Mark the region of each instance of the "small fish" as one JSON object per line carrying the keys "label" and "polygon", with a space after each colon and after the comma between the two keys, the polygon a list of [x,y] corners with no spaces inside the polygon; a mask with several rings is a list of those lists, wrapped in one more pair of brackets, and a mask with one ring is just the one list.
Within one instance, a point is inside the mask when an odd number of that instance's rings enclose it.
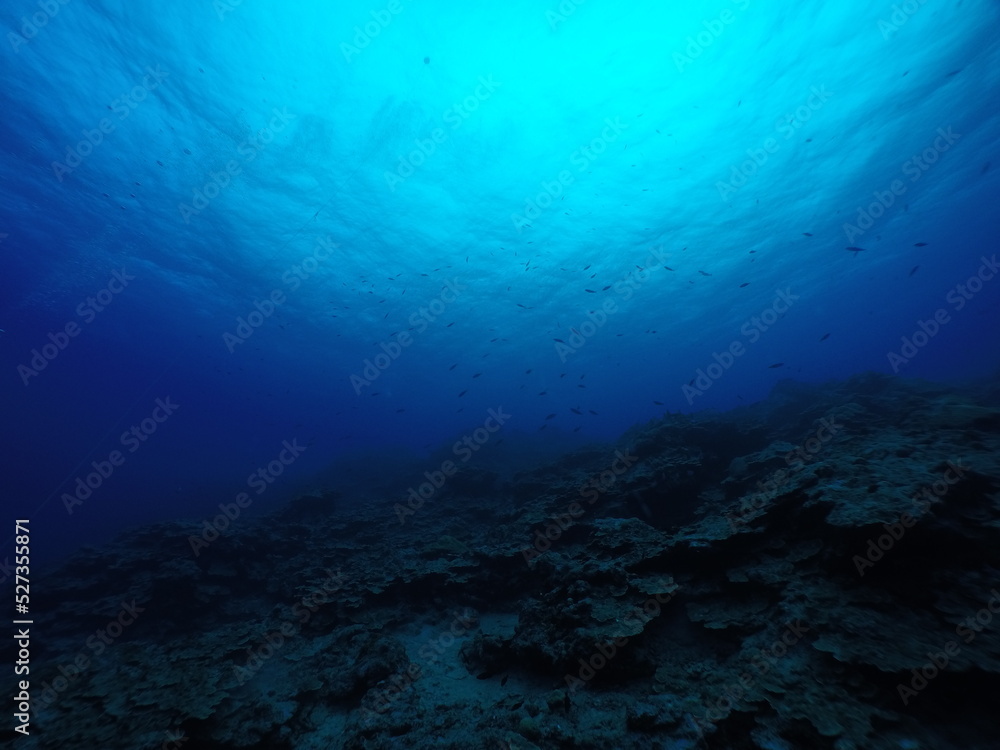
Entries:
{"label": "small fish", "polygon": [[812,237],[813,235],[812,233],[804,232],[803,231],[803,235],[808,237]]}
{"label": "small fish", "polygon": [[466,390],[464,390],[458,394],[458,397],[463,397],[468,391]]}
{"label": "small fish", "polygon": [[664,266],[664,269],[672,272],[676,269],[674,269],[672,268],[667,266]]}
{"label": "small fish", "polygon": [[865,251],[865,249],[864,248],[856,247],[847,247],[846,250],[855,253],[855,257],[859,251],[860,252]]}
{"label": "small fish", "polygon": [[577,329],[571,327],[571,332],[582,338],[582,336]]}
{"label": "small fish", "polygon": [[558,338],[556,338],[552,339],[556,342],[565,344],[565,343],[562,339]]}
{"label": "small fish", "polygon": [[910,271],[908,275],[908,277],[912,277],[917,271],[920,267],[919,265],[915,265]]}
{"label": "small fish", "polygon": [[824,341],[829,338],[830,334],[831,333],[825,333],[819,340],[820,342]]}
{"label": "small fish", "polygon": [[664,405],[664,403],[659,401],[653,400],[653,403],[656,405]]}
{"label": "small fish", "polygon": [[699,273],[704,276],[711,276],[712,274],[699,270]]}
{"label": "small fish", "polygon": [[749,285],[749,282],[745,282],[745,283],[740,284],[740,288],[744,288]]}
{"label": "small fish", "polygon": [[459,365],[456,363],[449,367],[449,371],[453,370]]}
{"label": "small fish", "polygon": [[480,377],[482,373],[475,373],[472,377],[473,379],[478,378]]}
{"label": "small fish", "polygon": [[509,676],[505,674],[502,678],[500,683],[501,687],[505,686],[507,684]]}
{"label": "small fish", "polygon": [[579,410],[575,408],[570,408],[570,411],[578,415],[582,415],[582,412]]}
{"label": "small fish", "polygon": [[525,371],[525,374],[530,374],[532,373],[532,369],[529,369]]}
{"label": "small fish", "polygon": [[594,415],[598,415],[598,412],[597,412],[593,410],[588,410],[590,414]]}
{"label": "small fish", "polygon": [[551,413],[544,418],[547,420],[549,420],[555,418],[557,415],[555,413]]}
{"label": "small fish", "polygon": [[914,244],[915,247],[922,247],[927,246],[928,243],[923,242],[919,242]]}
{"label": "small fish", "polygon": [[543,396],[547,395],[547,391],[546,391],[539,392],[538,396]]}
{"label": "small fish", "polygon": [[785,365],[784,364],[783,362],[778,362],[780,363],[775,363],[771,365],[770,364],[768,369],[770,369],[779,368]]}
{"label": "small fish", "polygon": [[587,289],[583,290],[588,293],[597,293],[595,290]]}

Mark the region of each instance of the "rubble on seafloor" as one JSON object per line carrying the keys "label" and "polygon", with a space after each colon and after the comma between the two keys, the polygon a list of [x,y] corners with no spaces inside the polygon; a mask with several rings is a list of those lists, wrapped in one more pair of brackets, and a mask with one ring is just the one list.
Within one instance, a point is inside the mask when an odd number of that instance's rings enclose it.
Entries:
{"label": "rubble on seafloor", "polygon": [[1000,387],[985,384],[960,388],[866,374],[844,382],[813,386],[784,381],[765,402],[731,412],[667,416],[629,430],[616,445],[594,445],[533,468],[503,473],[464,465],[463,480],[411,508],[398,496],[358,504],[338,491],[307,497],[266,518],[242,520],[193,552],[191,538],[203,534],[198,524],[164,523],[137,530],[104,547],[79,550],[36,595],[36,630],[47,648],[31,738],[22,747],[53,748],[455,748],[931,750],[997,748],[995,706],[1000,686],[1000,563]]}

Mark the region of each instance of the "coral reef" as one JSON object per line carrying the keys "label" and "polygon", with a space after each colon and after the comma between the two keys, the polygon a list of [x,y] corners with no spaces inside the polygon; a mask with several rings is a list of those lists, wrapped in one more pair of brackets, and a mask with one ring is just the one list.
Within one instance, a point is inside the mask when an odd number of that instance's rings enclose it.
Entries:
{"label": "coral reef", "polygon": [[[768,401],[727,414],[671,415],[629,431],[617,445],[590,447],[546,465],[503,474],[469,468],[458,485],[401,520],[393,510],[398,497],[360,504],[346,494],[303,498],[271,518],[243,521],[193,556],[188,540],[198,526],[173,522],[139,530],[102,549],[83,549],[49,579],[37,601],[47,650],[42,678],[49,687],[35,718],[37,730],[22,747],[159,747],[181,736],[187,748],[540,748],[680,748],[876,750],[996,748],[995,729],[988,720],[1000,688],[1000,466],[1000,392],[988,386],[962,389],[868,375],[819,387],[783,382]],[[129,604],[141,610],[116,638],[96,636]]]}

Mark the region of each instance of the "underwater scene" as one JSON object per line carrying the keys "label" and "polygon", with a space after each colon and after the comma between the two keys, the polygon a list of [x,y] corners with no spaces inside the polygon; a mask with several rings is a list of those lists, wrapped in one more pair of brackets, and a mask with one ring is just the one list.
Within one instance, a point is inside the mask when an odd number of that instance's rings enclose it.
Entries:
{"label": "underwater scene", "polygon": [[994,0],[878,0],[871,2],[516,0],[478,5],[437,0],[175,0],[7,0],[0,11],[0,566],[3,715],[0,749],[58,750],[1000,750],[1000,4]]}

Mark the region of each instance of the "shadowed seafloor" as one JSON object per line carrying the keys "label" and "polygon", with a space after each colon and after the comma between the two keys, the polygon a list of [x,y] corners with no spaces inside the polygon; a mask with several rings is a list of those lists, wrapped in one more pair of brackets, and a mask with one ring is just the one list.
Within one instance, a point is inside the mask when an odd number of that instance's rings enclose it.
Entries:
{"label": "shadowed seafloor", "polygon": [[953,387],[870,374],[818,387],[783,380],[765,402],[731,412],[669,415],[629,430],[615,445],[595,445],[538,465],[502,466],[484,456],[471,460],[424,501],[396,488],[376,498],[333,486],[265,518],[242,518],[231,504],[232,521],[157,524],[126,533],[111,545],[81,550],[42,582],[34,633],[45,665],[32,735],[23,748],[587,748],[667,748],[931,750],[996,748],[995,700],[1000,686],[1000,514],[1000,388],[996,381]]}

